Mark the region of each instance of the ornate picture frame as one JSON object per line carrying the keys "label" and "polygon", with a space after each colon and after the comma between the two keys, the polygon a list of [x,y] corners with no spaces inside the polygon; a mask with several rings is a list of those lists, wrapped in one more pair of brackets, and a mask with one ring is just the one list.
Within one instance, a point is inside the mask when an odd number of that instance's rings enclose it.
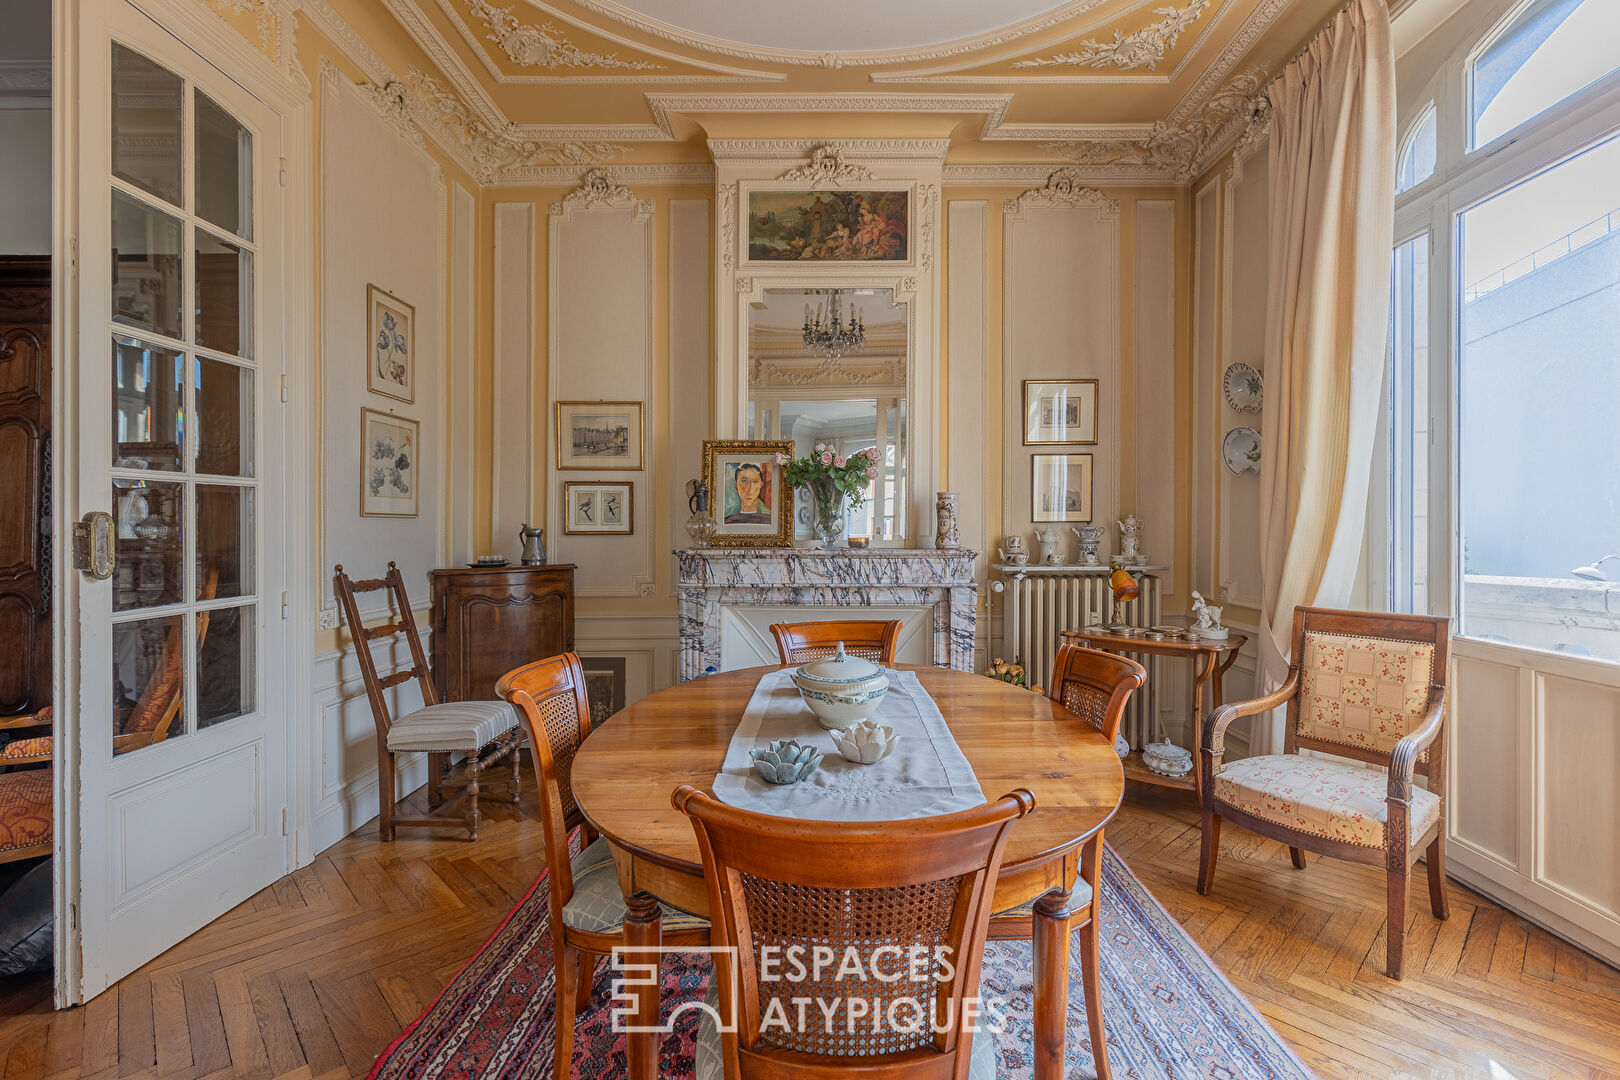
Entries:
{"label": "ornate picture frame", "polygon": [[644,469],[644,436],[643,403],[639,401],[557,401],[555,408],[555,433],[556,467],[560,470],[638,471]]}
{"label": "ornate picture frame", "polygon": [[1093,455],[1089,453],[1034,454],[1031,458],[1031,520],[1035,523],[1087,523],[1093,521]]}
{"label": "ornate picture frame", "polygon": [[367,284],[367,391],[411,403],[415,402],[414,307],[374,284]]}
{"label": "ornate picture frame", "polygon": [[785,483],[778,457],[792,458],[795,444],[789,440],[705,440],[703,474],[710,491],[717,528],[710,542],[717,547],[789,547],[793,542],[793,490]]}
{"label": "ornate picture frame", "polygon": [[1024,445],[1098,445],[1097,423],[1100,381],[1096,379],[1027,379],[1023,381],[1024,417]]}
{"label": "ornate picture frame", "polygon": [[568,481],[564,483],[564,534],[569,535],[634,535],[634,504],[633,483],[628,481],[605,482]]}

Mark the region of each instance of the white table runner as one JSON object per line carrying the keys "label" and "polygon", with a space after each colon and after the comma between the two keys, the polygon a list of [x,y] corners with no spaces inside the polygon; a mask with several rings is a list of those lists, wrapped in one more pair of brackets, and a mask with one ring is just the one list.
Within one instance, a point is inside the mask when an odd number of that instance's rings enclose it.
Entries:
{"label": "white table runner", "polygon": [[[798,819],[853,822],[894,820],[950,813],[981,805],[986,801],[969,763],[954,740],[940,712],[913,672],[889,670],[890,689],[870,719],[893,728],[902,738],[887,758],[869,766],[846,761],[838,752],[831,737],[802,700],[792,681],[793,669],[785,669],[762,677],[730,742],[721,772],[714,779],[714,796],[721,801],[753,812]],[[779,786],[762,780],[752,767],[749,750],[787,737],[813,746],[825,755],[817,770],[799,783]]]}

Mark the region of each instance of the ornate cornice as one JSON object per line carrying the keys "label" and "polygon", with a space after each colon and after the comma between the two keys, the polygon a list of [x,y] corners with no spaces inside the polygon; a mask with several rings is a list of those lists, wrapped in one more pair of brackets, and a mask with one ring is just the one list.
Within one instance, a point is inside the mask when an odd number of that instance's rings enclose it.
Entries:
{"label": "ornate cornice", "polygon": [[1099,210],[1104,217],[1117,218],[1119,214],[1119,203],[1095,189],[1081,185],[1072,170],[1060,169],[1051,173],[1044,186],[1026,191],[1015,199],[1006,200],[1002,206],[1006,214],[1017,214],[1027,207],[1072,208],[1093,208]]}
{"label": "ornate cornice", "polygon": [[[865,168],[856,161],[877,165],[938,165],[950,147],[949,139],[844,139],[835,144],[841,162],[856,168]],[[706,144],[712,159],[718,163],[746,165],[778,165],[785,157],[811,157],[821,148],[834,145],[819,139],[711,139]]]}
{"label": "ornate cornice", "polygon": [[0,100],[11,100],[23,105],[45,107],[48,103],[52,88],[52,70],[49,61],[0,61]]}
{"label": "ornate cornice", "polygon": [[639,220],[655,212],[652,200],[639,200],[631,190],[617,182],[605,169],[592,169],[585,174],[579,187],[569,193],[561,200],[551,202],[549,211],[552,216],[562,216],[572,211],[598,209],[632,209]]}
{"label": "ornate cornice", "polygon": [[871,170],[861,165],[843,160],[842,149],[836,144],[825,144],[814,149],[807,163],[785,171],[777,179],[785,181],[805,181],[812,189],[822,184],[839,184],[853,180],[872,180],[874,176]]}
{"label": "ornate cornice", "polygon": [[[707,163],[686,163],[682,164],[615,164],[614,176],[624,183],[669,185],[674,184],[714,184],[715,168]],[[494,181],[492,186],[507,187],[535,185],[559,185],[578,186],[592,167],[587,165],[525,165],[506,170]]]}
{"label": "ornate cornice", "polygon": [[487,40],[494,42],[515,64],[550,69],[561,67],[649,70],[663,69],[666,65],[640,60],[623,60],[612,54],[601,54],[584,51],[572,44],[552,23],[543,23],[538,26],[521,23],[512,13],[512,8],[494,7],[485,0],[469,0],[469,9],[485,24]]}
{"label": "ornate cornice", "polygon": [[1156,9],[1154,13],[1164,18],[1126,36],[1116,29],[1112,42],[1100,42],[1094,39],[1081,41],[1078,49],[1049,57],[1024,60],[1013,63],[1012,68],[1072,67],[1111,68],[1122,70],[1141,68],[1153,70],[1179,38],[1210,6],[1211,0],[1194,0],[1183,8],[1168,7]]}
{"label": "ornate cornice", "polygon": [[1293,0],[1261,0],[1216,57],[1199,76],[1168,115],[1165,122],[1173,126],[1182,126],[1206,110],[1241,62],[1248,57],[1255,44]]}

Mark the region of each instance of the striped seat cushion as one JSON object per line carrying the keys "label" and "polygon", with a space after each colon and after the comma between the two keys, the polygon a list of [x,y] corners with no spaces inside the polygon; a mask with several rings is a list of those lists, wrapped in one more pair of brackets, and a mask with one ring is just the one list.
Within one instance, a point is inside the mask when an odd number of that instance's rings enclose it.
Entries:
{"label": "striped seat cushion", "polygon": [[[1093,892],[1091,887],[1084,879],[1077,876],[1070,897],[1069,909],[1072,913],[1091,904]],[[1039,899],[1038,895],[1010,909],[996,912],[993,917],[1033,917],[1035,901]]]}
{"label": "striped seat cushion", "polygon": [[461,701],[428,706],[395,720],[389,730],[386,743],[388,750],[397,752],[412,751],[442,752],[471,751],[482,747],[515,728],[519,720],[517,710],[505,701]]}
{"label": "striped seat cushion", "polygon": [[[616,933],[623,927],[627,914],[626,902],[618,881],[611,850],[605,839],[598,838],[570,862],[575,891],[564,907],[561,918],[566,926],[589,932]],[[661,929],[666,930],[708,927],[707,919],[661,903]]]}

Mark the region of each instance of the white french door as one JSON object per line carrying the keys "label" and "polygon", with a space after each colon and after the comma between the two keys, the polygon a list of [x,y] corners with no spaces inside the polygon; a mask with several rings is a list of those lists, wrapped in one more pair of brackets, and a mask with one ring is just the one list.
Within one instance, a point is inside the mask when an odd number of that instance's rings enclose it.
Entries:
{"label": "white french door", "polygon": [[74,483],[74,516],[111,515],[91,524],[92,568],[75,574],[68,596],[79,612],[69,671],[77,692],[73,745],[79,782],[76,875],[79,984],[68,1000],[85,1000],[286,872],[286,709],[279,690],[285,676],[283,459],[280,116],[125,0],[88,0],[79,10],[75,96],[77,253],[75,347],[68,359],[75,435],[66,468]]}

